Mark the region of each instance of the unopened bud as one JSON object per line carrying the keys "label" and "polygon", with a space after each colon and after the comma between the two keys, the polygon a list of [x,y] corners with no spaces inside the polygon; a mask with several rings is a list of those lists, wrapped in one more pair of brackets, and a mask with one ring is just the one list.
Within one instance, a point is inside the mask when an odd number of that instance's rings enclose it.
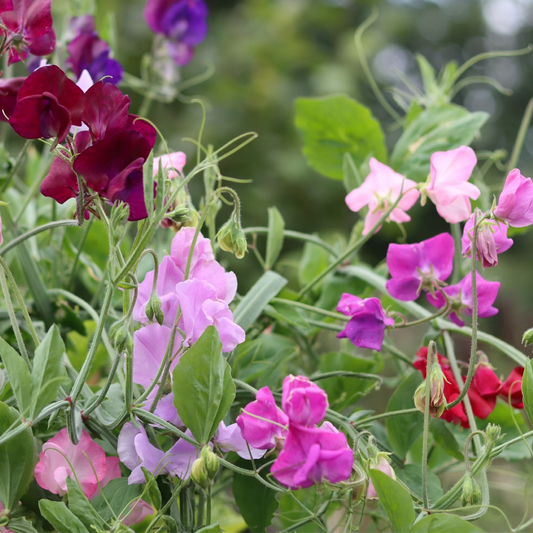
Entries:
{"label": "unopened bud", "polygon": [[245,235],[237,219],[233,215],[220,229],[217,235],[218,242],[222,250],[235,254],[238,259],[243,258],[247,250],[247,244]]}
{"label": "unopened bud", "polygon": [[219,465],[219,460],[216,454],[212,450],[210,446],[204,446],[201,452],[200,456],[204,461],[207,473],[210,480],[214,479],[218,471]]}
{"label": "unopened bud", "polygon": [[494,444],[495,443],[501,439],[501,427],[498,425],[493,424],[489,423],[486,428],[485,432],[489,440],[490,441]]}
{"label": "unopened bud", "polygon": [[198,485],[205,490],[209,486],[209,482],[208,475],[204,460],[202,458],[198,458],[193,462],[191,472],[191,477],[194,482]]}
{"label": "unopened bud", "polygon": [[[430,385],[431,389],[430,394],[430,400],[429,413],[432,418],[440,418],[446,408],[447,403],[444,394],[444,380],[446,379],[438,362],[434,362],[432,366],[430,377]],[[425,412],[426,390],[426,380],[416,389],[414,399],[415,406],[423,413]]]}
{"label": "unopened bud", "polygon": [[129,331],[129,328],[127,324],[125,324],[123,320],[121,320],[114,323],[111,327],[109,331],[109,337],[111,341],[116,347],[117,351],[122,352],[127,351],[132,354],[133,350],[133,341]]}
{"label": "unopened bud", "polygon": [[463,484],[463,489],[461,499],[461,503],[463,507],[469,505],[478,505],[481,501],[482,498],[481,491],[477,483],[473,477],[469,472]]}
{"label": "unopened bud", "polygon": [[149,321],[153,321],[154,317],[161,326],[164,320],[164,315],[161,309],[161,301],[159,297],[153,292],[146,306],[145,311],[147,317]]}
{"label": "unopened bud", "polygon": [[199,219],[199,215],[195,208],[190,203],[189,208],[189,214],[188,218],[183,224],[184,227],[191,227],[196,228],[198,225]]}
{"label": "unopened bud", "polygon": [[172,211],[166,213],[166,217],[169,218],[175,222],[182,223],[186,221],[190,218],[190,207],[186,204],[182,204]]}
{"label": "unopened bud", "polygon": [[118,244],[124,236],[126,228],[126,223],[129,217],[130,209],[128,204],[119,201],[113,204],[111,211],[110,218],[110,222],[111,234],[114,244]]}
{"label": "unopened bud", "polygon": [[531,328],[526,331],[525,331],[523,335],[522,342],[526,347],[533,343],[533,328]]}

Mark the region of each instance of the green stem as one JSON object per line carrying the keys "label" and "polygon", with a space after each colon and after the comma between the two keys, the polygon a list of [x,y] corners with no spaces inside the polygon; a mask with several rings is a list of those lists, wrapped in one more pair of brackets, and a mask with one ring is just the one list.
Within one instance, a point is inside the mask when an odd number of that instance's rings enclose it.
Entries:
{"label": "green stem", "polygon": [[533,97],[527,105],[526,110],[522,119],[520,127],[518,131],[512,153],[507,165],[507,173],[509,173],[516,165],[520,156],[524,141],[529,128],[529,127],[533,113]]}
{"label": "green stem", "polygon": [[211,482],[208,486],[207,490],[206,511],[206,524],[208,527],[211,523],[212,521],[212,506],[211,489],[212,487]]}
{"label": "green stem", "polygon": [[450,224],[451,228],[452,235],[454,240],[455,254],[454,255],[453,274],[451,283],[452,285],[456,284],[463,278],[461,270],[462,270],[462,245],[461,241],[462,237],[462,233],[461,228],[459,222],[454,224]]}
{"label": "green stem", "polygon": [[3,185],[0,193],[4,193],[10,185],[11,181],[17,172],[26,154],[29,147],[32,143],[32,140],[27,140],[18,155],[16,160]]}
{"label": "green stem", "polygon": [[436,352],[436,346],[434,341],[430,341],[428,346],[426,370],[424,416],[423,437],[422,460],[422,496],[424,509],[429,510],[428,480],[428,455],[429,433],[430,414],[431,392],[431,372],[434,356]]}
{"label": "green stem", "polygon": [[78,244],[77,252],[72,266],[67,285],[68,291],[72,290],[74,281],[78,266],[80,257],[89,232],[91,228],[93,221],[93,217],[91,217],[88,222],[85,226],[79,243]]}

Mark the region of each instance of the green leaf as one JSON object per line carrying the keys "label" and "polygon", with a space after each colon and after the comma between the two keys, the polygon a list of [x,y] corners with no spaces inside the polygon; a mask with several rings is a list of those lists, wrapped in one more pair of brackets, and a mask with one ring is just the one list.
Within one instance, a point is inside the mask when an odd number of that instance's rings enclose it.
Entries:
{"label": "green leaf", "polygon": [[[327,392],[329,402],[331,408],[340,411],[353,404],[356,400],[374,390],[379,383],[379,380],[353,377],[334,377],[321,380],[318,385]],[[332,352],[320,356],[319,369],[321,373],[325,373],[340,370],[348,371],[358,373],[371,374],[378,371],[379,362],[355,357],[349,354],[341,352]]]}
{"label": "green leaf", "polygon": [[384,136],[379,123],[372,115],[367,107],[344,95],[320,98],[300,98],[296,100],[296,113],[295,124],[302,134],[304,143],[303,152],[311,166],[316,170],[326,176],[338,180],[342,180],[344,176],[344,155],[349,152],[357,166],[361,164],[370,153],[382,162],[386,162],[387,155],[384,140]]}
{"label": "green leaf", "polygon": [[[276,492],[269,488],[253,477],[240,474],[235,472],[233,476],[233,480],[232,489],[235,500],[241,514],[249,528],[254,533],[263,533],[270,525],[275,513],[279,507],[279,503],[276,498]],[[237,465],[243,468],[249,468],[251,463],[242,459],[237,462]],[[257,467],[267,462],[269,460],[260,460],[255,462]],[[267,470],[263,469],[260,473],[265,480]]]}
{"label": "green leaf", "polygon": [[128,478],[122,477],[110,481],[102,490],[107,501],[100,495],[90,502],[101,518],[107,522],[115,516],[123,519],[125,515],[129,513],[130,508],[130,504],[134,503],[141,496],[142,490],[142,486],[137,484],[128,485]]}
{"label": "green leaf", "polygon": [[151,501],[153,507],[157,510],[161,509],[162,497],[158,486],[152,473],[147,469],[141,466],[146,482],[146,488]]}
{"label": "green leaf", "polygon": [[[327,250],[315,244],[309,242],[305,242],[302,258],[299,265],[298,274],[299,281],[302,286],[306,285],[327,268],[329,264],[329,254]],[[323,281],[316,285],[316,287],[320,287],[322,285]]]}
{"label": "green leaf", "polygon": [[38,533],[36,529],[33,527],[32,523],[28,521],[24,516],[19,518],[15,518],[10,520],[8,526],[9,530],[13,531],[15,533]]}
{"label": "green leaf", "polygon": [[403,488],[400,484],[379,470],[370,469],[369,474],[378,497],[390,520],[393,532],[398,533],[405,533],[409,528],[415,517],[415,514],[412,500],[407,490]]}
{"label": "green leaf", "polygon": [[60,385],[64,378],[66,372],[62,362],[65,347],[57,326],[53,325],[35,351],[34,363],[32,373],[32,396],[36,399],[32,406],[31,413],[32,420],[40,413],[43,408],[56,399],[57,393]]}
{"label": "green leaf", "polygon": [[[400,457],[405,458],[410,448],[422,433],[423,429],[423,416],[421,412],[391,417],[386,419],[386,426],[389,439],[394,450]],[[391,397],[387,408],[387,412],[413,408],[414,404],[413,397],[416,389],[422,380],[420,373],[416,371],[410,374],[400,385]]]}
{"label": "green leaf", "polygon": [[197,531],[196,533],[223,533],[217,521],[216,523],[206,526]]}
{"label": "green leaf", "polygon": [[[414,493],[422,499],[422,470],[420,465],[414,464],[407,464],[401,469],[395,469],[396,476]],[[431,470],[428,474],[428,494],[430,502],[435,502],[444,495],[440,480]]]}
{"label": "green leaf", "polygon": [[[34,458],[35,451],[32,430],[28,427],[21,432],[0,446],[0,500],[6,509],[12,511],[17,508],[20,497],[26,493],[30,482],[33,478]],[[19,412],[0,401],[0,435],[4,434],[20,417]]]}
{"label": "green leaf", "polygon": [[285,223],[280,213],[276,207],[270,207],[268,210],[268,229],[265,264],[265,269],[270,270],[275,263],[283,247]]}
{"label": "green leaf", "polygon": [[272,271],[267,271],[261,277],[252,287],[246,295],[242,299],[234,312],[234,321],[246,331],[259,316],[265,307],[267,306],[271,299],[275,297],[286,284],[287,280],[280,275]]}
{"label": "green leaf", "polygon": [[470,523],[454,515],[442,514],[433,514],[435,515],[428,516],[419,521],[409,530],[409,533],[447,533],[451,532],[456,533],[482,533],[482,530]]}
{"label": "green leaf", "polygon": [[279,322],[285,322],[305,330],[310,328],[310,324],[308,323],[300,309],[290,304],[281,302],[277,302],[277,303],[267,306],[265,310],[266,314],[274,318]]}
{"label": "green leaf", "polygon": [[171,516],[167,515],[163,515],[162,517],[165,523],[168,533],[179,533],[178,525],[177,524],[175,520]]}
{"label": "green leaf", "polygon": [[346,191],[350,192],[354,189],[359,187],[363,182],[363,180],[351,154],[345,152],[343,163],[343,175],[344,173],[343,181]]}
{"label": "green leaf", "polygon": [[462,145],[469,145],[475,137],[489,116],[487,113],[480,112],[470,113],[460,106],[450,104],[441,107],[431,108],[421,113],[409,124],[396,144],[391,157],[391,165],[396,171],[417,182],[425,181],[430,171],[430,156],[437,151],[445,151],[457,148]]}
{"label": "green leaf", "polygon": [[105,527],[106,523],[95,510],[89,502],[87,498],[80,488],[77,482],[69,477],[67,477],[68,503],[69,508],[72,513],[79,518],[88,531],[92,531],[91,525],[93,525],[99,528]]}
{"label": "green leaf", "polygon": [[30,372],[26,363],[18,352],[13,348],[0,336],[0,354],[6,368],[11,386],[21,413],[26,416],[28,415],[32,397],[32,380]]}
{"label": "green leaf", "polygon": [[439,419],[430,420],[430,425],[429,427],[434,439],[443,449],[447,453],[452,457],[459,460],[465,460],[459,446],[457,440],[444,421]]}
{"label": "green leaf", "polygon": [[174,404],[182,421],[191,431],[198,443],[204,444],[208,442],[227,413],[235,397],[235,386],[232,379],[230,366],[222,354],[222,346],[217,329],[213,326],[208,326],[196,343],[181,357],[173,372],[173,382]]}
{"label": "green leaf", "polygon": [[39,508],[44,518],[54,526],[58,533],[89,533],[89,532],[84,525],[66,506],[63,502],[59,502],[43,499],[39,501]]}
{"label": "green leaf", "polygon": [[[530,421],[533,421],[533,374],[532,361],[530,360],[525,363],[522,385],[522,390],[524,407]],[[515,386],[517,389],[518,387],[516,384]]]}

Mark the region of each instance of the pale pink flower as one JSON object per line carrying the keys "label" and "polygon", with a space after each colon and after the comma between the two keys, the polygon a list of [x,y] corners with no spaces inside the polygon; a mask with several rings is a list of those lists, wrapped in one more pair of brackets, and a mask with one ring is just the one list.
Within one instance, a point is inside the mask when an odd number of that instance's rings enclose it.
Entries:
{"label": "pale pink flower", "polygon": [[477,162],[476,155],[470,147],[462,146],[456,149],[444,152],[435,152],[431,157],[430,183],[426,188],[427,195],[435,205],[440,216],[450,223],[455,223],[466,220],[471,216],[471,199],[475,200],[479,197],[480,191],[476,186],[468,182]]}
{"label": "pale pink flower", "polygon": [[173,179],[179,176],[183,169],[186,163],[186,154],[182,152],[175,152],[163,155],[159,157],[155,157],[153,160],[153,177],[155,178],[159,169],[160,161],[164,175],[167,169],[169,179]]}
{"label": "pale pink flower", "polygon": [[508,175],[499,199],[498,205],[494,211],[494,215],[498,218],[503,220],[513,227],[524,227],[533,224],[533,184],[532,180],[521,175],[519,169],[514,169]]}
{"label": "pale pink flower", "polygon": [[[382,453],[378,453],[377,462],[371,459],[369,464],[369,468],[378,470],[382,472],[393,479],[396,479],[395,473],[388,460],[387,455]],[[369,484],[367,494],[367,499],[378,499],[376,491],[371,480],[369,480]]]}
{"label": "pale pink flower", "polygon": [[416,202],[420,194],[416,183],[395,172],[391,168],[371,157],[370,162],[371,171],[361,186],[351,191],[346,197],[346,203],[351,210],[356,212],[368,205],[369,210],[365,220],[363,235],[368,234],[376,224],[381,217],[399,197],[401,192],[402,196],[398,204],[393,210],[389,217],[391,221],[401,223],[410,221],[410,217],[406,213]]}

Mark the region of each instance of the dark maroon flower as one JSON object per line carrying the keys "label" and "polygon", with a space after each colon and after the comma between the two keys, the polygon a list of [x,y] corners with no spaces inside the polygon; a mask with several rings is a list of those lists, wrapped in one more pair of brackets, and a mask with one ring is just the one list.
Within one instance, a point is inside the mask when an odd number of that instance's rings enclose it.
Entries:
{"label": "dark maroon flower", "polygon": [[25,80],[19,90],[15,107],[9,121],[14,130],[23,137],[29,139],[58,137],[58,142],[62,142],[66,137],[72,125],[80,126],[82,113],[85,105],[85,96],[83,92],[74,82],[67,78],[63,71],[56,66],[50,65],[38,69]]}
{"label": "dark maroon flower", "polygon": [[56,157],[53,162],[47,175],[41,184],[40,191],[44,196],[54,198],[58,203],[63,204],[68,200],[77,196],[78,190],[78,185],[76,175],[69,163],[60,157]]}
{"label": "dark maroon flower", "polygon": [[66,61],[66,65],[70,66],[75,75],[79,78],[83,70],[87,70],[93,80],[100,80],[117,85],[122,81],[123,73],[123,69],[119,62],[110,57],[111,50],[107,42],[100,38],[95,29],[94,18],[88,14],[82,17],[76,17],[71,20],[71,30],[73,30],[75,36],[68,46],[69,56]]}
{"label": "dark maroon flower", "polygon": [[128,121],[127,130],[133,130],[141,134],[149,143],[152,149],[154,145],[157,137],[157,132],[153,126],[143,118],[133,114],[128,114]]}
{"label": "dark maroon flower", "polygon": [[81,153],[74,162],[74,171],[83,177],[90,188],[112,203],[119,200],[128,204],[130,208],[129,221],[139,220],[147,217],[147,213],[144,199],[142,167],[151,150],[150,144],[142,134],[131,130],[118,133],[98,141]]}
{"label": "dark maroon flower", "polygon": [[[0,18],[9,31],[7,38],[11,45],[9,53],[9,64],[25,59],[29,53],[38,56],[48,55],[54,51],[56,39],[52,26],[51,5],[52,0],[12,0],[3,0],[0,4]],[[7,9],[12,6],[12,10],[3,10],[7,5]]]}
{"label": "dark maroon flower", "polygon": [[193,57],[193,47],[203,41],[207,33],[207,21],[208,9],[203,0],[148,0],[145,9],[145,18],[149,26],[154,32],[165,35],[169,41],[169,53],[176,63],[181,66],[186,65]]}
{"label": "dark maroon flower", "polygon": [[24,77],[15,77],[17,78],[5,79],[0,79],[0,121],[7,122],[13,112],[16,102],[19,89],[26,78]]}

